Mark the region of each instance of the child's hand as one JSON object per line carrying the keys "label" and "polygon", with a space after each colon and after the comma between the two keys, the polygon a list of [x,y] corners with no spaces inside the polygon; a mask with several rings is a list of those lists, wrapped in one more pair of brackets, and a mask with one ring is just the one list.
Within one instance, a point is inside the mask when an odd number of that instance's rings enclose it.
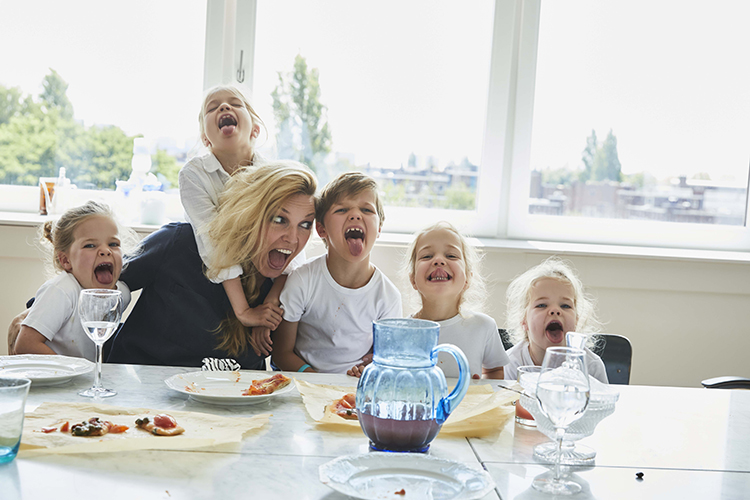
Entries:
{"label": "child's hand", "polygon": [[274,331],[278,326],[282,319],[283,310],[277,306],[269,303],[265,303],[254,308],[248,308],[236,316],[245,327],[264,327]]}
{"label": "child's hand", "polygon": [[372,353],[365,355],[362,359],[362,363],[353,367],[347,371],[347,375],[356,377],[360,378],[366,366],[372,362],[373,357]]}
{"label": "child's hand", "polygon": [[269,356],[272,350],[271,330],[264,327],[256,327],[252,329],[250,336],[250,344],[256,355],[261,356]]}

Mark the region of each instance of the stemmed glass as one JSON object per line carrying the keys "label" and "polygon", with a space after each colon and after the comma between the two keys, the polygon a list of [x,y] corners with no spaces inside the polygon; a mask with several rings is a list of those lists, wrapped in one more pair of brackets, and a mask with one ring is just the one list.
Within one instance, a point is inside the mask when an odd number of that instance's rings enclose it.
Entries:
{"label": "stemmed glass", "polygon": [[79,396],[104,398],[116,395],[116,391],[103,388],[101,381],[102,359],[102,346],[109,339],[119,326],[121,315],[122,294],[119,290],[99,289],[83,289],[80,294],[78,308],[82,326],[87,335],[96,344],[96,372],[94,385],[89,389],[79,392]]}
{"label": "stemmed glass", "polygon": [[533,481],[532,486],[539,491],[559,495],[571,495],[579,492],[582,488],[579,484],[560,477],[560,462],[563,437],[568,426],[583,416],[590,398],[590,389],[584,350],[567,347],[550,347],[546,351],[537,385],[536,394],[541,412],[547,417],[555,428],[555,434],[557,445],[554,474],[553,478],[539,477]]}

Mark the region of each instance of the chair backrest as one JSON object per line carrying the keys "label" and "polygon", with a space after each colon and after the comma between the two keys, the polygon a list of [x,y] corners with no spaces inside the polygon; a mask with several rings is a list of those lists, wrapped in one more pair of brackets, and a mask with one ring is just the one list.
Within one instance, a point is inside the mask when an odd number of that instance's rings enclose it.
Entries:
{"label": "chair backrest", "polygon": [[512,347],[513,347],[513,343],[510,341],[508,332],[504,329],[498,328],[498,332],[502,341],[504,349],[507,351]]}
{"label": "chair backrest", "polygon": [[598,334],[599,339],[596,346],[593,351],[601,357],[604,363],[608,379],[610,384],[629,385],[632,357],[632,347],[628,338],[624,336],[615,334]]}

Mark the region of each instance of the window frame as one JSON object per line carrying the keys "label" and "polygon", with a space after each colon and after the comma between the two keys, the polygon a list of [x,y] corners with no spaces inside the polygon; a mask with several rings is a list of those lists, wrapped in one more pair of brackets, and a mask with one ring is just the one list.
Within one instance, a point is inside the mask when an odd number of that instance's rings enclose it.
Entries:
{"label": "window frame", "polygon": [[[531,240],[618,245],[719,250],[747,250],[750,246],[750,231],[747,227],[540,215],[528,214],[530,175],[529,161],[530,157],[538,40],[542,0],[496,0],[495,9],[484,137],[475,210],[467,211],[440,209],[389,207],[385,227],[388,232],[410,233],[436,220],[447,219],[473,236],[494,239]],[[252,84],[257,0],[208,0],[204,88],[223,82],[238,84],[237,75],[241,54],[246,79],[241,84],[252,90]]]}

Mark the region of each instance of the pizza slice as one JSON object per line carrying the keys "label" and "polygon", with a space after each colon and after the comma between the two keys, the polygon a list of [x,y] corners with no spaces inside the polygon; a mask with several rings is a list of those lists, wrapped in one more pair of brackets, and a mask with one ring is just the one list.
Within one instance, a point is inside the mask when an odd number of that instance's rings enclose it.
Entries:
{"label": "pizza slice", "polygon": [[341,398],[334,401],[326,407],[326,411],[327,411],[347,420],[358,420],[358,417],[356,409],[356,397],[354,393],[348,393]]}
{"label": "pizza slice", "polygon": [[181,434],[185,432],[185,429],[178,425],[175,419],[171,415],[165,414],[161,414],[154,416],[152,420],[147,417],[136,419],[135,423],[137,427],[158,436],[173,436]]}
{"label": "pizza slice", "polygon": [[291,379],[279,373],[269,378],[261,380],[253,380],[251,386],[246,390],[242,392],[242,396],[248,396],[267,395],[290,384]]}

